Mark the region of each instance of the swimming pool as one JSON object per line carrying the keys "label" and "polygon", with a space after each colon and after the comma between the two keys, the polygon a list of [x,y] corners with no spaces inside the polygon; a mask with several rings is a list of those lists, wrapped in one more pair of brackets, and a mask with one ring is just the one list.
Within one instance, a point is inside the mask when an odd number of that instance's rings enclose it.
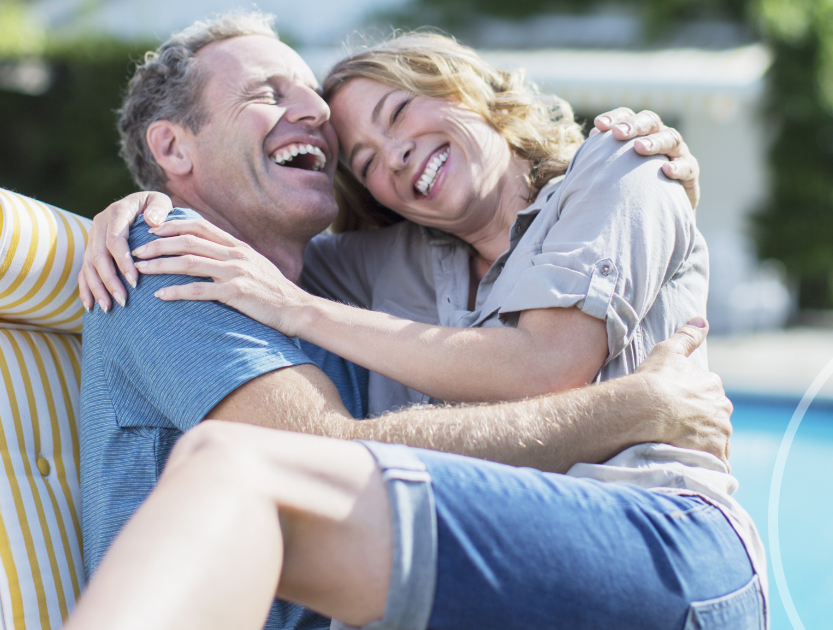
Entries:
{"label": "swimming pool", "polygon": [[[795,608],[806,630],[819,630],[833,627],[833,402],[822,402],[810,406],[800,425],[786,462],[780,496],[779,522],[781,555],[786,579]],[[755,521],[770,556],[767,521],[770,486],[778,448],[799,401],[728,394],[736,408],[732,420],[734,427],[731,458],[732,472],[741,484],[734,497],[745,507]],[[770,561],[769,572],[772,630],[789,630],[793,628],[775,583]]]}

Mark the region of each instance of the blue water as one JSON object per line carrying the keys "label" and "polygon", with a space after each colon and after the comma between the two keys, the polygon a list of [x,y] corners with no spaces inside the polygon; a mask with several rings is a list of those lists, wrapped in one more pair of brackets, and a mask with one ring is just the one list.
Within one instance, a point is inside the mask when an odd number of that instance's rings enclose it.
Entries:
{"label": "blue water", "polygon": [[[825,630],[833,627],[833,485],[833,403],[811,406],[801,423],[789,453],[781,487],[779,518],[781,555],[788,588],[801,621],[807,630]],[[798,401],[770,400],[730,394],[735,410],[732,420],[734,428],[730,461],[733,473],[741,483],[735,497],[747,510],[755,521],[769,554],[769,545],[767,521],[770,486],[777,452]],[[793,630],[780,595],[769,562],[769,572],[772,630]]]}

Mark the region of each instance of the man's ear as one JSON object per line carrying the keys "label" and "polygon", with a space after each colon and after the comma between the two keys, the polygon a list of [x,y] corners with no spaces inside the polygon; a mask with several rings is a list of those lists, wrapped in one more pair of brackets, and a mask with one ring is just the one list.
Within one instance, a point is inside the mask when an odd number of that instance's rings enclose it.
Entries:
{"label": "man's ear", "polygon": [[166,120],[161,120],[150,123],[146,135],[148,146],[155,159],[170,179],[187,175],[192,171],[193,165],[190,155],[190,139],[194,136],[186,128]]}

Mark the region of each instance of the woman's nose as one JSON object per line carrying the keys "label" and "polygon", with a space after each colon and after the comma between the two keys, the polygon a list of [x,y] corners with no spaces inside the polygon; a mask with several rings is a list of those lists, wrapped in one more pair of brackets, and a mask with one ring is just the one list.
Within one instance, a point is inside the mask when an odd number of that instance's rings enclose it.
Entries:
{"label": "woman's nose", "polygon": [[408,140],[404,141],[391,141],[386,152],[388,164],[392,170],[397,171],[401,170],[407,167],[412,157],[415,146],[413,141]]}

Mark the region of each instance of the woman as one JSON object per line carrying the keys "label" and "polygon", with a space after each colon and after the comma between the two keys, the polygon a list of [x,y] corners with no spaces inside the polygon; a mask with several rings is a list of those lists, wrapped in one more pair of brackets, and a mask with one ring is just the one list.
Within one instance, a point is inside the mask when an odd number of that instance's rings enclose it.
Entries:
{"label": "woman", "polygon": [[[411,223],[314,242],[307,253],[305,282],[311,287],[340,286],[345,291],[328,297],[404,316],[400,319],[310,297],[288,282],[263,258],[253,275],[264,280],[241,300],[229,297],[241,291],[218,264],[238,243],[205,224],[197,234],[216,243],[181,252],[210,256],[188,273],[216,280],[204,298],[219,299],[288,334],[303,337],[378,373],[370,378],[370,407],[372,415],[429,397],[449,401],[512,400],[586,384],[598,374],[605,378],[631,372],[653,346],[706,307],[705,250],[681,187],[658,180],[659,162],[643,161],[608,135],[590,139],[563,182],[548,181],[564,172],[582,138],[569,110],[562,105],[556,110],[517,73],[493,70],[471,50],[438,35],[415,34],[395,39],[346,60],[334,69],[324,86],[333,110],[332,121],[342,139],[343,164],[378,201],[414,222],[443,232],[427,231]],[[172,258],[136,263],[143,273],[177,273],[179,261]],[[179,241],[157,241],[136,254],[144,259],[177,252]],[[596,180],[637,189],[630,198],[608,187],[594,185]],[[173,221],[158,229],[159,236],[174,236],[183,225]],[[158,294],[163,300],[184,297],[188,289],[172,288]],[[342,191],[356,192],[348,177]],[[637,265],[632,252],[645,256]]]}

